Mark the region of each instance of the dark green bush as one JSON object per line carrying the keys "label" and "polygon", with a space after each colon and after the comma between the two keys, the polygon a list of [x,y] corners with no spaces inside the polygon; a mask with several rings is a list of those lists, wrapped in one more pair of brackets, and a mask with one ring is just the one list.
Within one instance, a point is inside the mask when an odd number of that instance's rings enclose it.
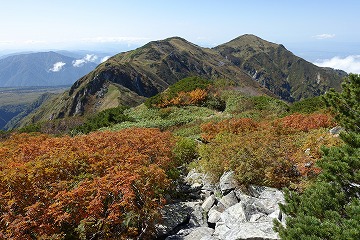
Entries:
{"label": "dark green bush", "polygon": [[299,113],[303,113],[307,114],[322,110],[326,108],[325,102],[323,100],[321,96],[317,96],[319,97],[314,97],[305,99],[297,102],[295,102],[291,105],[290,106],[290,112],[293,113],[297,112]]}
{"label": "dark green bush", "polygon": [[82,133],[86,134],[93,131],[97,130],[100,128],[105,127],[109,127],[115,124],[117,124],[126,121],[132,121],[132,118],[124,114],[124,111],[128,108],[123,106],[119,106],[119,107],[107,109],[87,119],[85,123],[84,124],[73,129],[72,132],[78,133]]}
{"label": "dark green bush", "polygon": [[23,127],[18,130],[21,133],[39,132],[41,132],[41,124],[39,123],[33,123],[35,124],[31,124]]}
{"label": "dark green bush", "polygon": [[179,139],[176,143],[175,148],[174,146],[173,151],[175,158],[179,164],[188,163],[192,161],[198,157],[197,146],[195,140],[188,138],[179,138]]}
{"label": "dark green bush", "polygon": [[204,104],[205,107],[219,111],[223,112],[226,108],[226,102],[218,96],[211,96],[210,94]]}
{"label": "dark green bush", "polygon": [[176,95],[180,92],[189,92],[196,89],[204,89],[208,88],[209,85],[211,85],[211,82],[205,79],[198,77],[187,77],[189,78],[185,78],[170,86],[167,94],[169,97],[170,98],[176,97]]}
{"label": "dark green bush", "polygon": [[278,99],[273,98],[268,96],[254,96],[256,97],[252,97],[251,100],[254,105],[254,109],[262,111],[266,110],[270,111],[274,111],[274,110],[283,112],[288,111],[288,105],[284,102]]}
{"label": "dark green bush", "polygon": [[146,101],[144,103],[146,107],[151,108],[157,105],[163,101],[163,93],[160,93],[152,97],[146,99]]}

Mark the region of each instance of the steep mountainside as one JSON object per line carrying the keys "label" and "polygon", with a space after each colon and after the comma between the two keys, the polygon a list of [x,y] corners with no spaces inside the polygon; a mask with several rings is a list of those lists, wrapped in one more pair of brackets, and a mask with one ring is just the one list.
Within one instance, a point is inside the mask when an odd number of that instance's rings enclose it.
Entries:
{"label": "steep mountainside", "polygon": [[289,51],[282,45],[271,43],[261,39],[253,35],[243,35],[229,42],[213,48],[227,59],[240,68],[263,86],[282,98],[288,101],[292,101],[322,94],[331,87],[340,90],[340,79],[347,74],[342,71],[335,71],[332,69],[320,68],[305,60],[296,56]]}
{"label": "steep mountainside", "polygon": [[0,59],[0,87],[13,87],[36,86],[53,86],[73,84],[76,80],[93,70],[98,64],[88,61],[86,62],[78,59],[66,56],[53,52],[42,52],[40,53],[32,53],[15,55]]}
{"label": "steep mountainside", "polygon": [[117,94],[117,104],[126,104],[132,106],[139,104],[146,97],[150,97],[164,90],[170,85],[188,76],[201,76],[208,79],[223,78],[237,80],[239,90],[248,91],[250,89],[253,94],[271,94],[268,90],[263,88],[240,69],[213,50],[199,47],[181,38],[176,37],[161,41],[151,42],[138,49],[116,55],[100,65],[92,72],[75,82],[68,93],[63,96],[61,105],[63,107],[57,111],[54,116],[59,117],[77,115],[85,113],[93,113],[105,108],[104,104],[108,101],[109,89],[113,88],[111,97],[115,100]]}
{"label": "steep mountainside", "polygon": [[177,37],[151,42],[135,50],[118,54],[99,65],[96,69],[73,84],[70,90],[51,104],[51,109],[47,107],[42,109],[41,117],[36,115],[36,119],[44,120],[54,118],[95,113],[101,110],[121,104],[133,106],[142,102],[146,97],[150,97],[164,90],[170,85],[185,77],[194,76],[199,76],[209,79],[223,78],[235,81],[237,90],[254,95],[266,94],[278,97],[287,101],[292,101],[322,94],[331,87],[339,89],[344,72],[318,67],[294,55],[283,46],[268,42],[252,35],[245,35],[212,49],[203,48]]}

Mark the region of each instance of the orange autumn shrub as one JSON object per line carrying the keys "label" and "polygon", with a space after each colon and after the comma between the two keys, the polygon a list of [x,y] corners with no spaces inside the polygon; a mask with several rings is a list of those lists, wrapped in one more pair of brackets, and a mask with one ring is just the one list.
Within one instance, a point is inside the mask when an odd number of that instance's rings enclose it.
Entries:
{"label": "orange autumn shrub", "polygon": [[159,103],[155,106],[158,107],[163,108],[171,106],[182,106],[193,105],[197,105],[205,101],[208,95],[208,90],[204,89],[199,89],[200,88],[187,92],[183,92],[185,91],[178,92],[176,96],[170,99],[165,98]]}
{"label": "orange autumn shrub", "polygon": [[228,119],[218,122],[219,123],[211,122],[205,123],[201,125],[201,131],[203,132],[201,136],[204,140],[209,141],[210,141],[214,138],[220,133],[225,132],[237,134],[242,132],[255,131],[259,126],[260,125],[253,120],[249,118],[231,118],[233,119]]}
{"label": "orange autumn shrub", "polygon": [[316,175],[320,173],[320,169],[315,164],[317,160],[321,159],[322,155],[321,147],[327,147],[336,146],[342,144],[342,140],[341,139],[330,134],[328,132],[326,129],[320,129],[315,129],[301,135],[302,136],[297,137],[302,139],[296,150],[291,156],[291,158],[294,162],[301,176],[312,177],[310,176]]}
{"label": "orange autumn shrub", "polygon": [[162,132],[157,129],[129,129],[118,132],[100,132],[74,137],[52,137],[44,135],[17,134],[0,143],[0,231],[4,239],[59,239],[64,237],[77,239],[81,237],[87,239],[96,235],[100,238],[114,238],[119,239],[136,237],[141,233],[150,234],[155,221],[158,217],[158,210],[164,202],[163,194],[169,186],[170,180],[167,175],[168,171],[173,168],[172,155],[173,138],[169,132]]}
{"label": "orange autumn shrub", "polygon": [[309,115],[296,113],[294,114],[293,114],[277,120],[274,123],[275,126],[280,127],[285,131],[308,131],[313,129],[324,128],[334,126],[334,123],[331,116],[327,114],[320,113],[316,113],[310,114]]}
{"label": "orange autumn shrub", "polygon": [[297,171],[293,168],[294,164],[289,155],[293,154],[292,141],[289,137],[280,136],[273,133],[272,129],[258,129],[253,131],[233,133],[225,133],[219,134],[216,138],[212,139],[209,143],[200,147],[200,154],[201,158],[199,162],[202,168],[213,175],[215,179],[218,179],[224,171],[233,170],[239,182],[244,185],[254,184],[259,185],[265,185],[275,187],[280,187],[285,186],[297,177]]}
{"label": "orange autumn shrub", "polygon": [[333,126],[333,122],[329,116],[322,114],[314,114],[306,115],[294,114],[287,117],[275,120],[272,122],[255,122],[251,119],[232,119],[221,121],[217,123],[212,122],[206,123],[201,126],[202,134],[202,138],[208,142],[200,147],[200,157],[199,166],[206,171],[212,173],[214,179],[218,179],[224,171],[233,170],[241,184],[247,185],[251,184],[264,185],[275,187],[286,187],[293,186],[318,174],[319,170],[314,163],[322,157],[321,146],[334,146],[342,143],[338,138],[334,138],[324,127],[329,127]]}

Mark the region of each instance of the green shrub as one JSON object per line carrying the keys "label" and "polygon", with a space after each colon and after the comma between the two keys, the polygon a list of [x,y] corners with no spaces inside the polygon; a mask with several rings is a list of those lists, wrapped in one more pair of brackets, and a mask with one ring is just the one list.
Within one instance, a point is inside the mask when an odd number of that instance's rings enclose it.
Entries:
{"label": "green shrub", "polygon": [[226,108],[226,102],[223,100],[218,96],[209,96],[206,100],[204,104],[205,107],[219,111],[223,112]]}
{"label": "green shrub", "polygon": [[308,98],[297,102],[295,102],[291,105],[290,106],[290,112],[293,113],[297,112],[300,113],[305,113],[307,114],[322,110],[326,108],[325,102],[323,100],[321,96],[317,96],[319,97]]}
{"label": "green shrub", "polygon": [[267,96],[254,96],[256,97],[252,97],[251,100],[252,101],[254,105],[254,109],[262,111],[269,111],[274,112],[281,115],[289,111],[289,107],[284,101]]}
{"label": "green shrub", "polygon": [[197,149],[197,145],[195,141],[195,140],[188,138],[184,138],[180,137],[176,143],[175,147],[174,147],[173,151],[175,158],[179,164],[188,163],[192,161],[198,157]]}
{"label": "green shrub", "polygon": [[209,85],[211,85],[211,82],[205,79],[198,77],[189,77],[181,80],[174,84],[169,87],[168,96],[171,98],[175,97],[179,92],[189,92],[196,89],[204,89],[208,88]]}
{"label": "green shrub", "polygon": [[225,112],[233,114],[246,114],[246,116],[250,116],[254,114],[248,112],[256,112],[255,116],[260,116],[260,118],[273,116],[276,117],[281,116],[288,113],[290,107],[286,103],[278,99],[273,98],[268,96],[244,96],[243,94],[236,91],[228,91],[223,94],[223,98],[226,100],[226,105]]}
{"label": "green shrub", "polygon": [[104,127],[109,127],[122,122],[134,120],[130,117],[124,114],[124,111],[128,108],[123,106],[120,106],[115,108],[107,109],[87,119],[87,120],[83,125],[76,127],[71,131],[74,133],[82,133],[86,134]]}
{"label": "green shrub", "polygon": [[118,130],[126,128],[137,127],[154,128],[158,128],[162,130],[169,129],[170,127],[181,126],[192,122],[193,121],[201,119],[205,119],[215,114],[214,111],[204,107],[191,106],[181,107],[170,107],[162,109],[150,108],[143,105],[134,108],[129,110],[125,112],[133,121],[126,121],[107,128],[105,129],[112,130]]}
{"label": "green shrub", "polygon": [[18,130],[21,133],[39,132],[41,131],[41,124],[39,123],[34,123],[36,124],[31,124],[23,127]]}
{"label": "green shrub", "polygon": [[161,93],[158,94],[152,97],[146,99],[146,101],[144,103],[146,107],[151,108],[157,105],[163,101],[163,94]]}

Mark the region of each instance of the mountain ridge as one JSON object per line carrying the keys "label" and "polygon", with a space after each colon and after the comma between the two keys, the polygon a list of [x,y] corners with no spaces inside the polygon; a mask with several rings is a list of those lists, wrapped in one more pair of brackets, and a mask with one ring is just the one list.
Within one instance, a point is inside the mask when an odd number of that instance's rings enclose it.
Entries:
{"label": "mountain ridge", "polygon": [[315,95],[308,93],[316,91],[315,96],[326,92],[330,86],[340,91],[339,77],[342,78],[347,75],[345,72],[326,68],[321,68],[295,55],[289,51],[281,44],[272,43],[250,34],[246,34],[213,48],[243,70],[256,81],[283,99],[290,102]]}
{"label": "mountain ridge", "polygon": [[238,90],[255,95],[270,95],[290,102],[322,94],[330,88],[340,89],[341,81],[345,73],[318,67],[296,56],[281,45],[266,41],[254,35],[247,34],[213,48],[204,48],[179,37],[173,37],[162,40],[150,42],[136,49],[115,55],[99,65],[93,71],[81,78],[73,84],[70,90],[59,97],[56,103],[56,110],[44,111],[49,113],[41,119],[58,118],[70,116],[92,114],[109,107],[107,97],[112,96],[111,106],[125,104],[135,106],[139,104],[145,99],[165,90],[169,86],[186,77],[193,76],[198,76],[208,79],[225,79],[234,81]]}

